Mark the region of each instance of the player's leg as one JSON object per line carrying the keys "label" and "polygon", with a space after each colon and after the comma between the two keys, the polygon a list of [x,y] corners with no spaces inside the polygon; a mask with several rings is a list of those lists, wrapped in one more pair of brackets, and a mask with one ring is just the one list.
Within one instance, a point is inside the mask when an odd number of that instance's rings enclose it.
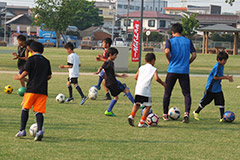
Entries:
{"label": "player's leg", "polygon": [[170,99],[172,91],[177,79],[177,75],[173,73],[168,73],[166,77],[165,83],[166,81],[167,85],[164,92],[163,103],[163,120],[169,120],[168,117],[168,112],[170,101]]}
{"label": "player's leg", "polygon": [[118,96],[115,96],[110,103],[108,109],[105,111],[105,115],[108,116],[115,116],[113,117],[117,116],[112,112],[113,107],[114,107],[118,100]]}
{"label": "player's leg", "polygon": [[72,93],[71,79],[69,78],[68,77],[67,85],[69,93],[69,98],[66,99],[65,102],[70,102],[74,101],[74,99]]}
{"label": "player's leg", "polygon": [[[22,80],[19,80],[22,87],[25,87],[25,79],[20,79]],[[19,77],[23,72],[23,69],[20,69],[19,71],[19,75],[18,73]]]}
{"label": "player's leg", "polygon": [[106,83],[104,82],[106,82],[104,78],[102,82],[102,83],[104,87],[104,90],[106,94],[104,98],[102,99],[105,100],[111,100],[112,99],[108,89],[106,86]]}
{"label": "player's leg", "polygon": [[[133,105],[134,103],[134,99],[130,91],[127,87],[125,87],[123,92],[127,95],[128,99],[132,102]],[[121,85],[124,87],[121,83],[120,86]],[[122,83],[120,81],[118,82]]]}
{"label": "player's leg", "polygon": [[224,108],[225,104],[225,100],[224,97],[223,92],[221,92],[213,94],[216,95],[214,97],[215,105],[218,106],[219,106],[220,116],[220,122],[223,122],[223,117],[225,110],[225,106]]}
{"label": "player's leg", "polygon": [[101,84],[103,80],[103,75],[105,72],[106,71],[102,70],[99,75],[99,77],[98,84],[94,86],[99,90],[101,89]]}
{"label": "player's leg", "polygon": [[80,105],[83,105],[88,98],[86,97],[82,91],[82,90],[78,84],[78,82],[77,78],[72,78],[71,81],[74,85],[75,88],[78,92],[82,98],[82,102],[81,100]]}
{"label": "player's leg", "polygon": [[[140,106],[140,104],[139,103],[135,101],[135,105],[134,103],[131,113],[128,118],[129,125],[134,126],[134,116],[135,118],[136,113],[138,110]],[[136,97],[135,98],[136,100]]]}
{"label": "player's leg", "polygon": [[150,126],[146,124],[146,119],[148,115],[151,108],[151,106],[146,106],[141,118],[141,119],[138,125],[139,128],[145,127],[149,127]]}

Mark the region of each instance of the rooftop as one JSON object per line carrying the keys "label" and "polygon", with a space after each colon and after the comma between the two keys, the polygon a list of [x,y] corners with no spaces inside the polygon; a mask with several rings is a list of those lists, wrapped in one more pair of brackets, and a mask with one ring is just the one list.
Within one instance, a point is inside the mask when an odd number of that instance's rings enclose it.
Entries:
{"label": "rooftop", "polygon": [[[161,12],[153,11],[144,11],[143,13],[143,17],[146,18],[164,18],[169,19],[172,17],[165,14],[159,13]],[[141,17],[141,13],[140,11],[137,11],[129,13],[129,17],[134,18],[139,18]],[[124,14],[119,17],[127,17],[127,14]]]}

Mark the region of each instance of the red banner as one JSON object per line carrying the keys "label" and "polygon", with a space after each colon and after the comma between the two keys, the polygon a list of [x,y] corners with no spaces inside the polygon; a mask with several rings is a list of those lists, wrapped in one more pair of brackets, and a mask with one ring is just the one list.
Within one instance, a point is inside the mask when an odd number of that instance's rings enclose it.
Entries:
{"label": "red banner", "polygon": [[138,62],[139,60],[140,43],[140,21],[134,21],[133,25],[134,27],[133,35],[132,48],[132,62]]}

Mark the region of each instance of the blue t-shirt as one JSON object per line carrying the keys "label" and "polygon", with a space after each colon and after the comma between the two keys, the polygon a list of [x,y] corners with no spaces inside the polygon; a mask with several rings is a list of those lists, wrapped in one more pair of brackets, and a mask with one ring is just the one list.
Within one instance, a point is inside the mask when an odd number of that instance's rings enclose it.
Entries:
{"label": "blue t-shirt", "polygon": [[178,37],[173,37],[166,41],[166,43],[165,48],[169,48],[170,50],[170,59],[168,68],[168,72],[171,73],[185,74],[189,74],[189,64],[190,54],[196,51],[191,41],[191,40],[188,39],[182,36]]}
{"label": "blue t-shirt", "polygon": [[224,66],[219,64],[218,61],[214,66],[211,72],[208,77],[207,83],[205,89],[211,92],[216,93],[220,92],[222,91],[221,82],[223,80],[214,80],[214,76],[222,77],[223,76]]}

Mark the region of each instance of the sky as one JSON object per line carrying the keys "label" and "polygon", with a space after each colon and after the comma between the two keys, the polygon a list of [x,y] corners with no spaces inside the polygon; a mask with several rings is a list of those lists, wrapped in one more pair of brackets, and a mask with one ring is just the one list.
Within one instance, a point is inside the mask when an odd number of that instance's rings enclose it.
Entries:
{"label": "sky", "polygon": [[[222,13],[224,12],[228,12],[235,13],[236,11],[240,11],[240,0],[235,0],[235,2],[232,7],[230,5],[225,3],[225,0],[186,0],[187,2],[186,4],[192,5],[203,6],[209,6],[210,4],[215,5],[223,6],[222,7]],[[0,2],[7,2],[8,5],[12,5],[27,6],[33,7],[34,5],[34,0],[0,0]],[[180,2],[183,0],[167,0],[168,2],[168,7],[182,7],[182,3]]]}

